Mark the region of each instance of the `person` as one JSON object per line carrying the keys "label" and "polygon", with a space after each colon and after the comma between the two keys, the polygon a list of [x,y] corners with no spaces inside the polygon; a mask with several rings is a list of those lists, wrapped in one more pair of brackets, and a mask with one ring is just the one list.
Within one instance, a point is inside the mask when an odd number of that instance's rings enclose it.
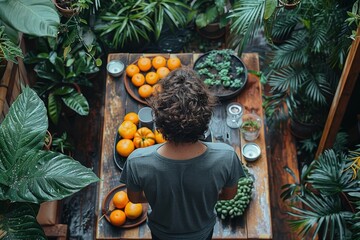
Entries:
{"label": "person", "polygon": [[153,239],[169,240],[174,239],[184,239],[193,240],[211,239],[216,218],[215,205],[219,199],[231,199],[236,195],[238,179],[245,175],[240,160],[232,147],[224,143],[213,143],[200,141],[208,127],[216,101],[212,95],[194,70],[183,67],[173,71],[165,78],[159,81],[160,89],[149,101],[149,105],[153,109],[156,128],[161,132],[166,140],[165,143],[137,149],[130,154],[122,171],[120,181],[126,184],[128,196],[131,202],[148,202],[150,206],[148,213],[148,223]]}

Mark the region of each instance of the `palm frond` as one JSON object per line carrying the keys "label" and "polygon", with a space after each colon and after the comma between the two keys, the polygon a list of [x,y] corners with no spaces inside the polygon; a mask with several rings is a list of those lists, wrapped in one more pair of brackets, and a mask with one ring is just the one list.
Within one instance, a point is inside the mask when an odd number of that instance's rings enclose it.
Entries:
{"label": "palm frond", "polygon": [[309,53],[308,55],[306,51],[307,49],[307,36],[304,31],[300,31],[293,34],[291,38],[285,43],[278,47],[274,46],[274,50],[270,56],[272,57],[270,65],[271,67],[276,69],[281,68],[285,66],[299,64],[304,64],[308,62]]}
{"label": "palm frond", "polygon": [[300,88],[308,78],[309,76],[308,71],[305,69],[296,69],[290,66],[288,66],[280,69],[269,76],[269,80],[268,81],[270,87],[271,85],[271,92],[286,92],[288,91],[293,92]]}
{"label": "palm frond", "polygon": [[317,104],[321,104],[325,105],[327,100],[326,95],[330,94],[331,89],[330,88],[325,75],[321,73],[315,73],[315,76],[308,78],[306,85],[305,93],[309,98],[311,101]]}
{"label": "palm frond", "polygon": [[318,161],[316,161],[314,169],[311,172],[308,177],[308,182],[312,184],[313,188],[319,190],[322,194],[327,195],[332,195],[343,192],[347,192],[360,191],[360,188],[357,182],[353,180],[351,171],[345,171],[346,167],[345,161],[342,157],[337,155],[334,150],[326,150],[323,154],[319,156]]}
{"label": "palm frond", "polygon": [[351,218],[352,214],[346,211],[342,211],[342,207],[340,199],[337,195],[324,197],[323,196],[310,193],[305,196],[299,198],[301,202],[305,205],[305,208],[300,208],[293,206],[291,207],[294,212],[288,212],[288,214],[295,217],[295,220],[289,220],[291,228],[299,232],[300,236],[305,237],[303,236],[310,235],[314,240],[319,232],[323,239],[345,239],[346,222]]}
{"label": "palm frond", "polygon": [[263,24],[263,19],[265,4],[265,0],[240,0],[235,2],[230,13],[228,17],[231,22],[230,27],[230,34],[235,37],[230,39],[230,43],[233,48],[239,48],[238,52],[242,52],[247,43],[251,41],[256,33],[262,28]]}
{"label": "palm frond", "polygon": [[285,39],[289,37],[300,20],[297,15],[290,13],[292,11],[282,11],[276,18],[275,23],[272,29],[271,35],[273,39]]}

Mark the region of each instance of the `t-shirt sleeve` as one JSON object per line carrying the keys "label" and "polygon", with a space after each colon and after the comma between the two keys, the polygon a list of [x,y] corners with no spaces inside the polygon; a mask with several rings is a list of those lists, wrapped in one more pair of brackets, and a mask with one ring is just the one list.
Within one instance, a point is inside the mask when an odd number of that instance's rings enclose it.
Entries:
{"label": "t-shirt sleeve", "polygon": [[137,180],[136,182],[136,179],[138,179],[134,176],[136,176],[136,172],[133,170],[132,165],[133,164],[129,164],[129,158],[127,162],[126,161],[123,170],[120,177],[120,182],[125,184],[127,188],[135,192],[142,191],[142,189]]}
{"label": "t-shirt sleeve", "polygon": [[228,180],[225,185],[225,187],[231,187],[235,185],[237,185],[239,179],[246,176],[240,160],[235,151],[233,153],[233,157],[232,157],[230,173]]}

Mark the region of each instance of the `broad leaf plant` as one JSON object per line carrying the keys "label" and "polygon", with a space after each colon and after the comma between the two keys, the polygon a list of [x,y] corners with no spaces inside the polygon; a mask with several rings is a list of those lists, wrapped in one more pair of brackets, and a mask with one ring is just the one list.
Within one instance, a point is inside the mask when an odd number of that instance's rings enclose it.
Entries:
{"label": "broad leaf plant", "polygon": [[36,218],[40,203],[55,200],[59,200],[69,196],[90,184],[99,181],[98,177],[93,173],[91,169],[85,167],[77,161],[66,155],[55,152],[43,150],[45,135],[48,125],[47,112],[43,102],[32,89],[26,87],[16,100],[11,106],[8,114],[0,125],[0,239],[46,239],[43,231]]}

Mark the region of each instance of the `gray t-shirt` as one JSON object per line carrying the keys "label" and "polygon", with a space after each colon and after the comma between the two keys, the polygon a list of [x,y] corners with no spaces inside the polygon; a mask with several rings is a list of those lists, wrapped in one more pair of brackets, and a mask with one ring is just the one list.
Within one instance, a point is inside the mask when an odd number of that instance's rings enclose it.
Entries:
{"label": "gray t-shirt", "polygon": [[154,234],[162,239],[191,239],[198,240],[205,239],[210,233],[215,223],[216,217],[214,207],[218,199],[218,194],[223,187],[230,187],[236,185],[240,177],[245,176],[244,170],[236,153],[232,147],[223,143],[215,143],[203,142],[207,147],[206,151],[198,157],[186,160],[172,160],[164,157],[157,153],[157,149],[162,145],[156,145],[135,150],[128,158],[123,170],[120,181],[126,184],[128,189],[135,191],[144,191],[146,197],[150,205],[148,216],[148,224],[150,229]]}

